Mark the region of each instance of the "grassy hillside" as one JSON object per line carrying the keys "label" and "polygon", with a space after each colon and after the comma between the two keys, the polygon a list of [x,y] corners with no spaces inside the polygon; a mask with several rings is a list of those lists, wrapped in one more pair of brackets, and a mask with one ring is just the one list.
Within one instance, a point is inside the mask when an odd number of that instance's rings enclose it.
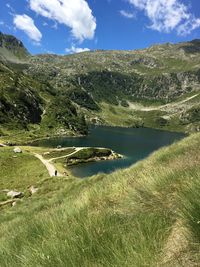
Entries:
{"label": "grassy hillside", "polygon": [[[52,55],[41,55],[31,56],[26,49],[21,41],[12,36],[0,33],[0,136],[2,140],[13,142],[57,135],[74,135],[87,134],[88,130],[87,124],[93,123],[132,127],[149,127],[177,131],[191,132],[200,130],[199,110],[200,74],[200,40],[195,40],[187,43],[156,45],[146,49],[133,51],[106,51],[100,50],[64,56]],[[196,98],[188,100],[189,95]]]}
{"label": "grassy hillside", "polygon": [[[200,134],[194,134],[169,147],[159,150],[129,169],[118,171],[108,175],[100,174],[89,179],[81,180],[70,177],[66,178],[58,177],[47,179],[36,174],[37,180],[36,184],[39,190],[35,195],[26,199],[12,208],[5,208],[1,211],[0,222],[0,266],[8,267],[17,266],[46,266],[51,267],[60,266],[107,266],[128,266],[132,267],[149,266],[153,267],[157,266],[178,267],[199,266],[200,225],[199,221],[200,205],[200,156],[199,152],[200,142]],[[6,187],[7,179],[3,172],[1,176]],[[8,152],[2,154],[0,161],[8,156]],[[14,168],[9,168],[10,174],[14,173]],[[35,171],[30,168],[30,174]],[[20,177],[19,173],[15,178]]]}
{"label": "grassy hillside", "polygon": [[5,140],[11,138],[13,142],[12,135],[14,135],[17,141],[19,132],[22,139],[32,138],[41,136],[63,134],[87,134],[87,127],[83,115],[75,105],[70,100],[66,93],[60,93],[47,83],[41,82],[36,79],[33,79],[30,75],[26,75],[22,70],[19,70],[9,64],[1,63],[0,64],[0,135],[5,136]]}
{"label": "grassy hillside", "polygon": [[48,178],[48,174],[42,163],[38,162],[38,160],[32,155],[28,152],[24,150],[22,154],[18,154],[17,157],[13,152],[13,148],[3,148],[5,149],[0,149],[0,159],[1,167],[0,176],[1,174],[0,188],[1,190],[6,189],[10,189],[23,190],[21,191],[27,190],[27,187],[30,186],[40,180],[46,178]]}
{"label": "grassy hillside", "polygon": [[[30,59],[30,65],[25,71],[34,77],[42,81],[48,81],[56,90],[60,90],[66,92],[71,101],[78,105],[84,114],[86,115],[87,121],[112,125],[137,127],[141,126],[166,129],[176,131],[198,131],[199,127],[199,108],[196,101],[185,101],[188,103],[181,103],[179,99],[186,100],[189,95],[199,95],[200,83],[200,40],[195,40],[187,43],[156,45],[146,49],[133,51],[108,51],[100,50],[77,54],[64,56],[50,55],[38,55]],[[130,106],[140,103],[150,107],[160,105],[160,109],[138,110],[132,110]],[[171,108],[171,106],[162,107],[163,105],[176,102],[176,108]],[[195,110],[195,116],[189,114]]]}

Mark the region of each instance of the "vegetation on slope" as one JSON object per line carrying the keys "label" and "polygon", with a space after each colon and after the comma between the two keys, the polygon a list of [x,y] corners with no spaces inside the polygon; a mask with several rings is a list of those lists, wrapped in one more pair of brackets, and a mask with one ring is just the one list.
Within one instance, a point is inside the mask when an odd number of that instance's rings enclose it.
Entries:
{"label": "vegetation on slope", "polygon": [[24,46],[23,43],[13,36],[11,35],[7,35],[0,32],[0,59],[7,61],[7,60],[18,63],[27,61],[30,55]]}
{"label": "vegetation on slope", "polygon": [[37,184],[39,191],[32,197],[12,208],[2,210],[0,220],[0,265],[5,267],[20,266],[46,266],[50,267],[63,266],[129,266],[133,267],[148,266],[174,266],[178,267],[198,266],[199,261],[200,229],[199,219],[200,203],[200,157],[199,153],[200,139],[200,134],[194,134],[171,146],[160,150],[128,169],[115,172],[108,175],[98,175],[85,180],[57,177],[45,180],[41,179]]}
{"label": "vegetation on slope", "polygon": [[[17,154],[13,153],[13,148],[6,147],[4,148],[0,148],[0,163],[1,167],[0,174],[1,179],[0,180],[0,189],[20,190],[23,192],[27,190],[28,186],[34,184],[43,179],[48,178],[48,174],[46,170],[42,164],[32,155],[28,152],[24,150],[23,153]],[[6,198],[6,195],[0,191],[0,196],[1,200]]]}
{"label": "vegetation on slope", "polygon": [[12,123],[20,125],[26,128],[29,123],[39,123],[41,120],[42,108],[43,100],[39,95],[39,91],[37,86],[38,84],[29,78],[18,72],[14,72],[8,68],[4,65],[0,64],[0,81],[1,79],[0,88],[0,124],[8,123]]}
{"label": "vegetation on slope", "polygon": [[[137,112],[133,113],[129,108],[129,102],[137,103],[141,102],[151,106],[160,103],[163,105],[167,103],[172,103],[182,97],[186,99],[189,94],[199,94],[199,87],[200,75],[199,68],[200,64],[199,49],[200,41],[196,40],[188,43],[156,45],[143,50],[131,51],[94,51],[73,55],[60,57],[55,55],[39,55],[31,59],[31,64],[26,72],[44,81],[48,80],[57,90],[62,90],[68,92],[70,99],[76,103],[87,117],[87,121],[94,123],[103,123],[111,125],[140,126],[159,128],[182,131],[198,131],[199,127],[199,122],[196,118],[195,123],[190,116],[183,124],[181,120],[195,104],[191,100],[190,105],[179,105],[173,113],[170,106],[164,110]],[[114,121],[109,118],[113,117],[113,110],[120,114],[121,106],[127,108],[123,110],[128,116],[119,115],[119,120]],[[113,105],[109,108],[105,108],[105,104]]]}
{"label": "vegetation on slope", "polygon": [[200,95],[197,94],[185,96],[165,105],[158,102],[154,102],[141,100],[136,102],[129,102],[129,107],[124,107],[121,105],[116,106],[116,105],[105,103],[101,103],[101,113],[97,112],[93,113],[91,117],[91,121],[97,123],[115,126],[130,127],[147,127],[180,132],[191,132],[200,131],[199,106]]}
{"label": "vegetation on slope", "polygon": [[88,128],[86,124],[85,119],[83,114],[78,112],[76,108],[73,104],[67,97],[65,94],[59,94],[61,95],[56,95],[48,106],[42,120],[41,127],[44,127],[44,132],[46,129],[53,130],[55,135],[56,135],[56,131],[61,134],[66,134],[67,130],[71,130],[71,133],[75,132],[77,134],[87,134]]}
{"label": "vegetation on slope", "polygon": [[[0,128],[0,134],[4,140],[14,141],[12,135],[18,139],[23,138],[28,139],[56,135],[72,135],[87,134],[87,124],[94,123],[133,127],[149,127],[191,132],[199,130],[198,103],[192,101],[179,105],[171,113],[171,105],[156,110],[134,111],[130,108],[131,103],[141,102],[148,106],[178,102],[180,97],[187,98],[188,94],[199,94],[200,82],[200,67],[199,41],[176,44],[167,44],[154,46],[147,49],[134,51],[93,51],[69,56],[44,55],[30,56],[21,42],[14,37],[0,33]],[[17,134],[21,130],[20,136]]]}
{"label": "vegetation on slope", "polygon": [[47,83],[42,83],[25,74],[20,70],[15,69],[0,62],[0,121],[2,132],[1,136],[10,132],[16,134],[17,129],[26,130],[27,132],[25,135],[31,136],[46,135],[46,133],[55,135],[60,133],[73,134],[74,132],[77,134],[87,134],[87,128],[84,116],[80,111],[78,115],[78,110],[70,100],[68,95],[56,92],[54,88]]}

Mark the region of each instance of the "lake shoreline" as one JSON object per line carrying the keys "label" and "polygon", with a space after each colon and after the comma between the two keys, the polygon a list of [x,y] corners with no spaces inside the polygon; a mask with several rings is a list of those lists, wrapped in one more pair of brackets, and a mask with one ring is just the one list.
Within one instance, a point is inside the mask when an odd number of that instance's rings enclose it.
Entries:
{"label": "lake shoreline", "polygon": [[125,126],[112,125],[104,124],[97,125],[95,124],[90,124],[89,126],[89,130],[87,135],[75,134],[77,135],[67,135],[63,134],[57,135],[47,136],[43,136],[35,138],[30,139],[26,141],[10,141],[11,139],[11,137],[1,136],[0,140],[2,140],[0,142],[2,146],[32,146],[34,142],[45,140],[57,138],[71,138],[88,137],[86,136],[90,135],[90,129],[94,127],[106,127],[111,128],[130,129],[150,129],[162,131],[167,132],[184,134],[187,136],[191,135],[189,134],[191,133],[179,130],[176,131],[175,129],[165,129],[161,127],[145,127],[147,126],[139,127],[135,127],[129,126],[131,127]]}
{"label": "lake shoreline", "polygon": [[122,127],[100,126],[95,126],[93,125],[90,129],[89,135],[75,138],[69,137],[60,137],[52,138],[36,142],[31,144],[32,146],[41,147],[49,147],[53,148],[60,147],[105,147],[110,149],[124,156],[123,159],[108,161],[107,160],[103,161],[98,160],[86,162],[88,164],[80,164],[84,162],[75,162],[78,164],[73,166],[69,166],[74,176],[80,178],[87,177],[91,176],[100,172],[109,173],[119,168],[124,168],[128,167],[147,156],[151,153],[163,146],[169,145],[175,141],[181,139],[186,136],[185,134],[154,129],[146,128],[126,128]]}

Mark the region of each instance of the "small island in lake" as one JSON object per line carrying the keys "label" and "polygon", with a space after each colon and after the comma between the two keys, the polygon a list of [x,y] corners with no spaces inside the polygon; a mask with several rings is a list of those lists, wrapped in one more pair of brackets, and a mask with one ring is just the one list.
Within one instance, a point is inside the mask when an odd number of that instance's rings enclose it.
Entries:
{"label": "small island in lake", "polygon": [[[121,159],[123,156],[119,154],[108,148],[86,147],[72,147],[62,148],[60,147],[56,149],[45,148],[29,147],[29,152],[30,152],[36,156],[46,167],[50,175],[51,176],[55,176],[55,170],[56,172],[56,176],[62,176],[63,172],[65,177],[66,173],[65,169],[66,170],[68,166],[76,165],[81,163],[85,163],[95,161],[113,160],[117,159]],[[26,146],[26,150],[27,152],[27,148]],[[57,172],[58,169],[58,174]]]}
{"label": "small island in lake", "polygon": [[66,158],[66,163],[68,166],[77,164],[81,163],[85,163],[93,161],[111,160],[118,159],[119,159],[123,157],[123,156],[119,154],[108,148],[98,148],[90,147],[88,148],[83,148],[77,149],[77,151],[71,155],[67,157]]}

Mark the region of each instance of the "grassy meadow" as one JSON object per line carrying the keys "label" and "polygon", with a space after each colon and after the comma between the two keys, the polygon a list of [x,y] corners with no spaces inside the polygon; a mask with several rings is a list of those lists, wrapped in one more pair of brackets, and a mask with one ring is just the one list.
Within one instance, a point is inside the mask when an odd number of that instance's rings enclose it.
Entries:
{"label": "grassy meadow", "polygon": [[[108,175],[102,174],[83,180],[70,177],[57,177],[49,178],[44,167],[37,162],[37,169],[31,167],[37,159],[33,158],[29,166],[26,160],[30,155],[20,155],[19,161],[21,165],[21,174],[17,172],[15,186],[23,181],[24,186],[30,184],[30,178],[24,175],[24,168],[28,168],[30,177],[34,177],[39,191],[31,197],[26,198],[15,206],[2,208],[0,219],[0,266],[7,267],[17,266],[30,267],[56,267],[77,266],[90,267],[113,266],[117,267],[126,266],[131,267],[154,266],[178,267],[199,266],[200,258],[199,254],[200,236],[200,134],[194,134],[181,141],[168,147],[159,150],[128,169],[120,170]],[[0,163],[14,165],[13,160],[9,163],[8,158],[12,158],[9,153],[9,148],[2,148],[1,152]],[[10,186],[8,175],[1,168],[0,173],[2,186],[6,187]],[[14,176],[14,168],[9,168]]]}

